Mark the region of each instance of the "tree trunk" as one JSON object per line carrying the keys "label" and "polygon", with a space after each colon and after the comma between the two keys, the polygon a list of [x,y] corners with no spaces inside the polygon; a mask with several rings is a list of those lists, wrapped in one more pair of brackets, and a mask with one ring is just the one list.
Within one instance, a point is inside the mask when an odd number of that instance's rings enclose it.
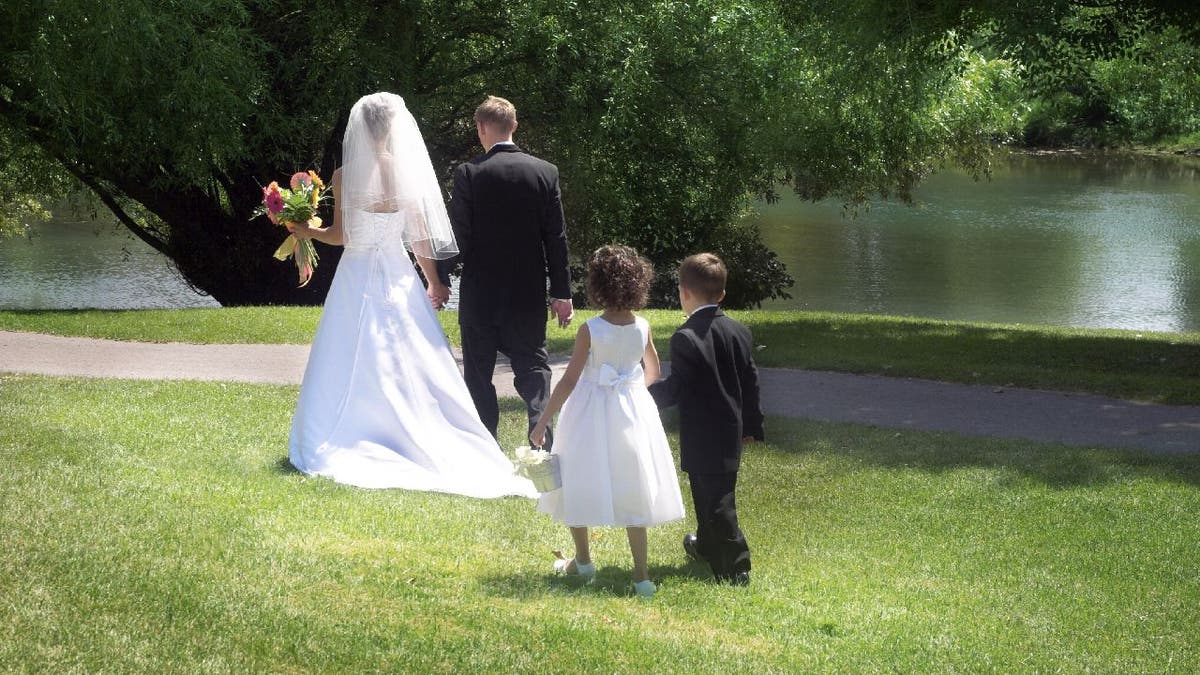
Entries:
{"label": "tree trunk", "polygon": [[[207,293],[223,306],[270,305],[317,305],[323,303],[341,254],[341,248],[317,243],[318,265],[309,283],[301,289],[294,260],[277,261],[272,254],[288,235],[284,227],[272,224],[264,215],[251,219],[247,216],[260,201],[262,195],[249,174],[230,180],[230,185],[247,186],[227,193],[230,208],[223,207],[217,197],[196,189],[165,192],[133,185],[120,186],[170,226],[164,251],[190,285]],[[332,222],[332,209],[323,205],[320,216],[327,222]]]}

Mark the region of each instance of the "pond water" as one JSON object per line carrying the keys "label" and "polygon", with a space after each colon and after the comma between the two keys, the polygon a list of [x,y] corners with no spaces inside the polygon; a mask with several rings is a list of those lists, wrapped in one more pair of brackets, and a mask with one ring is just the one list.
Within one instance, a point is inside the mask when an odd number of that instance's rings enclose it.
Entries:
{"label": "pond water", "polygon": [[34,224],[26,236],[0,239],[0,309],[74,309],[78,308],[139,309],[200,307],[220,306],[212,297],[194,292],[165,257],[131,234],[113,219],[74,216],[65,211],[47,223]]}
{"label": "pond water", "polygon": [[998,159],[990,179],[976,182],[962,172],[947,170],[934,175],[918,189],[915,206],[883,201],[851,216],[836,202],[805,203],[788,194],[776,204],[759,206],[764,238],[797,280],[790,300],[772,300],[763,307],[916,316],[957,320],[1169,331],[1200,331],[1200,158],[1119,154],[1013,154]]}
{"label": "pond water", "polygon": [[[918,189],[915,206],[880,201],[852,216],[837,202],[806,203],[786,194],[778,203],[759,206],[764,240],[778,253],[796,280],[791,299],[766,302],[764,308],[890,314],[973,321],[1170,331],[1200,331],[1200,157],[1140,157],[1124,154],[1013,154],[997,160],[991,179],[977,182],[959,171],[946,170],[932,176]],[[29,237],[0,240],[0,309],[217,307],[210,297],[194,293],[161,255],[110,220],[63,216],[31,229]]]}

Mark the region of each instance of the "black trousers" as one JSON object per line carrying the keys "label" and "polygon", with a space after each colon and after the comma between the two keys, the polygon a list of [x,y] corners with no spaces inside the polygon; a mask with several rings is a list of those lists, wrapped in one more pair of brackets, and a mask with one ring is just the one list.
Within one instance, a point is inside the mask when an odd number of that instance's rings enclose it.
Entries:
{"label": "black trousers", "polygon": [[[551,375],[545,341],[546,319],[544,315],[524,321],[509,321],[499,325],[460,325],[464,368],[464,379],[481,419],[493,436],[497,435],[499,412],[496,390],[492,382],[498,353],[505,355],[509,360],[513,372],[515,389],[526,404],[528,419],[528,432],[536,424],[547,404],[551,391]],[[552,442],[552,431],[548,428],[545,447],[549,449]]]}
{"label": "black trousers", "polygon": [[688,473],[697,520],[697,551],[710,566],[715,577],[719,580],[724,580],[739,572],[749,572],[751,567],[749,546],[739,526],[736,510],[735,492],[737,472],[724,473]]}

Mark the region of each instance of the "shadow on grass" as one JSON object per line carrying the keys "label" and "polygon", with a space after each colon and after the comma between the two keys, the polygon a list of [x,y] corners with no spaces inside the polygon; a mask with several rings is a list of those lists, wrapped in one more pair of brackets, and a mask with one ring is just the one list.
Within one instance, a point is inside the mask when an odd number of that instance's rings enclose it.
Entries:
{"label": "shadow on grass", "polygon": [[273,469],[275,473],[286,475],[302,473],[292,465],[288,457],[284,456],[277,459],[274,465]]}
{"label": "shadow on grass", "polygon": [[1035,481],[1057,489],[1075,489],[1144,480],[1200,486],[1200,455],[1179,455],[1136,450],[1104,449],[1006,439],[983,439],[939,432],[901,431],[861,425],[798,420],[772,417],[769,422],[770,451],[785,455],[831,455],[847,458],[859,463],[891,469],[918,470],[935,473],[971,468],[998,469],[1006,471],[1016,480],[1020,478]]}
{"label": "shadow on grass", "polygon": [[[485,577],[480,580],[480,585],[484,592],[490,595],[509,598],[527,598],[544,595],[579,594],[598,594],[622,597],[633,595],[631,571],[628,567],[610,565],[597,569],[597,575],[591,583],[585,583],[580,577],[562,576],[553,574],[537,575],[506,574]],[[680,565],[649,565],[650,578],[660,585],[682,580],[712,581],[713,577],[703,563],[693,561]]]}
{"label": "shadow on grass", "polygon": [[803,314],[791,320],[773,320],[769,314],[758,317],[752,313],[745,317],[757,341],[767,348],[756,356],[760,366],[769,366],[917,377],[960,382],[1085,391],[1173,404],[1198,404],[1200,399],[1195,383],[1200,374],[1200,341],[1196,333],[1111,332],[1045,327],[1023,327],[958,323],[919,319],[846,315]]}

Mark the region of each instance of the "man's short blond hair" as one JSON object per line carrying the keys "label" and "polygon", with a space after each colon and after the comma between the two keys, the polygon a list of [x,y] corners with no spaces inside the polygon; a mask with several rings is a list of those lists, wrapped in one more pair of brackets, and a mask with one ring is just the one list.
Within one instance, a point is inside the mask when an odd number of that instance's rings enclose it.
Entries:
{"label": "man's short blond hair", "polygon": [[727,270],[722,260],[712,253],[701,253],[690,256],[682,261],[678,270],[678,283],[706,302],[719,302],[724,292],[727,279]]}
{"label": "man's short blond hair", "polygon": [[503,98],[489,95],[475,110],[474,118],[477,123],[486,125],[500,132],[511,133],[517,127],[517,118],[515,106],[509,101]]}

